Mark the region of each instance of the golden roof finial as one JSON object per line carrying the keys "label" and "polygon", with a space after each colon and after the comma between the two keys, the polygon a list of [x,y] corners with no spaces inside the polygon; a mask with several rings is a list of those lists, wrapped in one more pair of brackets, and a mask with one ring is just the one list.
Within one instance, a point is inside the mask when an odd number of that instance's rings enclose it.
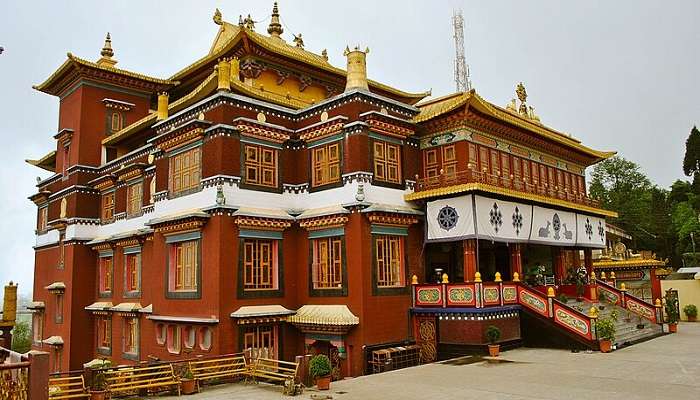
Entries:
{"label": "golden roof finial", "polygon": [[112,59],[114,52],[112,48],[111,41],[111,37],[108,31],[105,40],[104,45],[100,53],[101,57],[97,62],[98,65],[105,66],[114,66],[117,62],[116,60]]}
{"label": "golden roof finial", "polygon": [[516,90],[516,94],[521,103],[519,108],[518,111],[520,115],[527,116],[528,114],[528,109],[526,104],[527,94],[526,90],[522,82],[521,82],[517,85]]}
{"label": "golden roof finial", "polygon": [[327,61],[328,61],[328,54],[327,49],[323,49],[321,53],[322,57]]}
{"label": "golden roof finial", "polygon": [[252,19],[250,14],[248,14],[246,18],[243,20],[243,24],[246,29],[251,30],[255,30],[255,21]]}
{"label": "golden roof finial", "polygon": [[301,32],[297,35],[293,35],[294,37],[293,42],[297,45],[295,46],[303,49],[304,47],[304,43]]}
{"label": "golden roof finial", "polygon": [[214,13],[213,18],[214,23],[218,25],[222,25],[223,23],[222,14],[218,8],[216,8]]}
{"label": "golden roof finial", "polygon": [[273,37],[281,38],[281,34],[283,33],[283,29],[281,23],[280,23],[278,6],[277,2],[274,2],[273,8],[271,16],[271,21],[268,27],[267,32]]}
{"label": "golden roof finial", "polygon": [[343,54],[347,57],[347,79],[345,91],[348,91],[352,89],[358,89],[369,90],[368,88],[366,64],[366,54],[369,53],[369,48],[366,48],[364,52],[357,46],[351,51],[347,45]]}

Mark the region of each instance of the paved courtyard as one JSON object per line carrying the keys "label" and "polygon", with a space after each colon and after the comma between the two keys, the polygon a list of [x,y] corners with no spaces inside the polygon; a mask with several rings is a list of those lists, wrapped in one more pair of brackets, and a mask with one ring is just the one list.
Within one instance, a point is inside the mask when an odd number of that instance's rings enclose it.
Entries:
{"label": "paved courtyard", "polygon": [[[323,393],[339,400],[404,399],[555,399],[583,400],[618,399],[700,399],[700,323],[681,323],[678,334],[668,335],[608,354],[539,349],[517,349],[503,353],[497,362],[484,361],[473,363],[445,362],[334,382],[331,391]],[[217,387],[206,388],[203,393],[189,397],[193,400],[275,399],[290,398],[282,395],[280,386],[233,384]],[[306,399],[321,393],[308,388],[298,399]]]}

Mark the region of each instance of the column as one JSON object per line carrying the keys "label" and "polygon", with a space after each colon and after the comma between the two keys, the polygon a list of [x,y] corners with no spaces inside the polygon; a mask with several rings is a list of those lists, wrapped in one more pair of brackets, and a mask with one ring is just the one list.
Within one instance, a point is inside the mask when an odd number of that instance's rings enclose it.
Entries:
{"label": "column", "polygon": [[522,269],[521,244],[517,243],[509,244],[510,256],[510,266],[511,272],[510,276],[513,277],[516,271],[520,277],[524,279]]}
{"label": "column", "polygon": [[591,272],[593,272],[592,251],[592,249],[588,248],[584,250],[584,265],[586,269],[589,276]]}
{"label": "column", "polygon": [[555,283],[561,283],[566,276],[565,267],[565,255],[563,250],[557,247],[552,247],[553,264],[553,268],[555,277]]}
{"label": "column", "polygon": [[467,239],[463,241],[463,245],[464,257],[463,256],[464,281],[472,281],[477,270],[477,262],[476,247],[478,243],[476,239]]}

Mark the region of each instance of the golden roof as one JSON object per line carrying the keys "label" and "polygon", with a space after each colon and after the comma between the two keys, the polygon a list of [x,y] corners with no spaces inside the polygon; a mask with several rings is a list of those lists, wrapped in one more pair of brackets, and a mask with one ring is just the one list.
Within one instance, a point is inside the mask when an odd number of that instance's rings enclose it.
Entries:
{"label": "golden roof", "polygon": [[495,186],[483,183],[465,183],[432,189],[411,193],[404,195],[404,200],[409,201],[454,194],[475,191],[480,191],[512,197],[570,209],[582,211],[601,216],[616,217],[618,216],[617,212],[606,210],[572,202],[531,193],[527,193]]}
{"label": "golden roof", "polygon": [[[179,71],[168,79],[173,80],[182,80],[192,71],[223,56],[246,35],[252,42],[269,51],[315,67],[340,76],[344,77],[348,74],[344,69],[338,68],[330,64],[324,56],[313,53],[297,46],[290,45],[280,38],[266,36],[245,28],[227,22],[223,22],[211,47],[209,54],[203,57]],[[372,80],[368,80],[370,88],[375,88],[397,96],[406,98],[411,105],[427,96],[431,92],[415,93],[408,93]]]}
{"label": "golden roof", "polygon": [[661,260],[651,259],[634,258],[632,259],[619,260],[615,260],[593,261],[593,268],[608,268],[641,267],[662,267],[666,265],[666,262]]}
{"label": "golden roof", "polygon": [[107,65],[95,63],[78,57],[69,52],[67,55],[67,60],[52,74],[42,83],[37,85],[34,85],[33,88],[40,91],[47,92],[48,88],[58,80],[62,75],[65,72],[72,67],[77,66],[84,66],[109,72],[157,84],[172,86],[179,84],[179,82],[171,80],[156,78]]}
{"label": "golden roof", "polygon": [[51,172],[55,172],[56,156],[56,151],[54,150],[45,155],[37,160],[28,159],[24,160],[29,164],[43,169]]}
{"label": "golden roof", "polygon": [[550,140],[583,153],[599,161],[614,156],[616,152],[597,151],[585,146],[578,140],[566,134],[545,126],[540,123],[527,119],[516,113],[510,112],[485,100],[473,90],[466,92],[460,92],[422,102],[416,105],[420,110],[419,114],[412,120],[416,122],[424,122],[461,107],[472,107],[485,114],[507,123],[529,131]]}
{"label": "golden roof", "polygon": [[346,326],[359,324],[359,318],[350,311],[346,305],[305,305],[297,310],[296,314],[287,318],[287,322],[291,323],[315,325],[334,326]]}

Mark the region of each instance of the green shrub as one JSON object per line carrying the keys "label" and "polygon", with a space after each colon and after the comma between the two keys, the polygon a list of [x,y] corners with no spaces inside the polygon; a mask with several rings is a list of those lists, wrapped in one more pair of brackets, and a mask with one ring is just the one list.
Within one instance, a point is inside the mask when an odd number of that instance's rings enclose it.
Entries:
{"label": "green shrub", "polygon": [[618,314],[617,310],[613,310],[610,314],[611,319],[615,321],[618,321]]}
{"label": "green shrub", "polygon": [[194,379],[194,376],[192,372],[189,367],[185,367],[183,371],[182,372],[181,378],[186,380],[190,380]]}
{"label": "green shrub", "polygon": [[665,311],[668,318],[668,322],[672,324],[678,322],[680,318],[678,311],[678,300],[674,295],[673,297],[668,291],[665,297],[666,302],[665,307]]}
{"label": "green shrub", "polygon": [[568,297],[563,293],[562,293],[558,296],[558,300],[563,303],[566,304],[568,301]]}
{"label": "green shrub", "polygon": [[486,329],[485,333],[489,343],[494,344],[500,339],[501,333],[500,329],[498,327],[491,325],[489,325]]}
{"label": "green shrub", "polygon": [[613,341],[615,337],[616,329],[614,322],[610,319],[604,318],[599,318],[596,322],[596,329],[597,335],[600,340],[606,340]]}
{"label": "green shrub", "polygon": [[697,317],[697,313],[698,313],[697,307],[693,304],[687,304],[683,309],[684,314],[689,318]]}
{"label": "green shrub", "polygon": [[104,373],[102,372],[95,372],[92,378],[92,383],[91,381],[90,389],[93,391],[102,391],[106,390],[106,377]]}
{"label": "green shrub", "polygon": [[330,361],[327,356],[322,354],[318,354],[310,360],[309,368],[309,372],[312,378],[327,376],[331,374],[332,370]]}

